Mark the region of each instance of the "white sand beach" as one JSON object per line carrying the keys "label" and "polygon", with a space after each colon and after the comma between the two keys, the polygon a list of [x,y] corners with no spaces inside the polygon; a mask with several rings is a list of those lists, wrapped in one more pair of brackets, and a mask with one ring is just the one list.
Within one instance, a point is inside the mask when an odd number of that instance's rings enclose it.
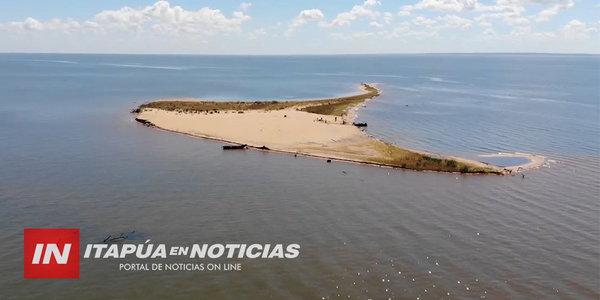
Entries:
{"label": "white sand beach", "polygon": [[290,109],[275,111],[248,111],[240,113],[230,111],[211,114],[189,114],[153,109],[149,109],[140,113],[139,117],[149,121],[161,128],[197,136],[220,139],[234,143],[256,146],[266,146],[272,149],[287,151],[302,151],[307,148],[318,147],[336,147],[350,140],[369,139],[364,133],[353,125],[341,125],[341,118],[336,122],[335,117],[315,114]]}

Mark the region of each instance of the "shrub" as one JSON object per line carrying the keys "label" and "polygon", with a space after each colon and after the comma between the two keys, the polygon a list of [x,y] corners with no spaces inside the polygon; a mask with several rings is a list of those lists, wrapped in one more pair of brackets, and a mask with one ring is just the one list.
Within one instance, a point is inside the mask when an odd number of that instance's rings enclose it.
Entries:
{"label": "shrub", "polygon": [[450,168],[456,168],[457,166],[457,162],[454,160],[447,160],[446,162],[446,166]]}

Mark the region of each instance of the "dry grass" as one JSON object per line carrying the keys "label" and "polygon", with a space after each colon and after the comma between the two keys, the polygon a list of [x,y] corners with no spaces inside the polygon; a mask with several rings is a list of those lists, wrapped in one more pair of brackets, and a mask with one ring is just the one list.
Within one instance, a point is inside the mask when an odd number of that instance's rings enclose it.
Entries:
{"label": "dry grass", "polygon": [[451,159],[433,157],[425,154],[404,149],[392,144],[374,139],[370,139],[370,141],[363,143],[356,143],[348,145],[342,145],[331,147],[302,147],[300,152],[319,153],[323,155],[330,155],[333,157],[342,157],[350,159],[414,170],[428,171],[451,172],[474,174],[501,174],[500,170],[490,167],[481,167]]}
{"label": "dry grass", "polygon": [[432,157],[421,153],[415,152],[398,147],[392,144],[376,140],[373,147],[377,149],[377,151],[381,153],[381,156],[373,157],[368,159],[369,161],[379,163],[392,165],[407,169],[420,170],[429,170],[447,172],[474,173],[482,173],[501,174],[495,169],[490,167],[486,168],[480,167],[450,159]]}
{"label": "dry grass", "polygon": [[379,95],[379,91],[375,88],[367,84],[363,84],[366,92],[362,94],[344,97],[319,100],[287,101],[264,101],[248,102],[232,101],[228,102],[208,101],[179,100],[157,101],[141,105],[135,112],[139,112],[146,108],[158,109],[170,111],[175,111],[183,113],[220,113],[221,111],[270,110],[279,110],[291,108],[296,108],[299,110],[318,114],[339,116],[343,116],[348,108]]}
{"label": "dry grass", "polygon": [[339,98],[322,100],[318,101],[300,109],[300,110],[312,113],[325,115],[344,116],[349,108],[357,105],[363,102],[368,99],[370,99],[379,95],[379,91],[375,88],[367,84],[363,84],[366,91],[366,93],[359,95],[345,97]]}

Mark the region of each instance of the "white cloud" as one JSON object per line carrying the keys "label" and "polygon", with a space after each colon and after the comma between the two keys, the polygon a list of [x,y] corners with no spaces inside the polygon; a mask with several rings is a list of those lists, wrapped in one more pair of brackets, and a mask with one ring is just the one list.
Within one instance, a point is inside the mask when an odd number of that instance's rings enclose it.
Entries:
{"label": "white cloud", "polygon": [[486,29],[483,33],[483,35],[488,36],[495,36],[497,34],[495,30],[491,28]]}
{"label": "white cloud", "polygon": [[240,9],[245,12],[252,6],[252,3],[247,3],[245,2],[240,5]]}
{"label": "white cloud", "polygon": [[[145,16],[144,12],[128,7],[124,7],[117,11],[103,11],[96,15],[95,18],[96,21],[108,27],[117,29],[122,30],[130,30],[143,31],[143,23],[148,21],[149,17]],[[158,2],[154,5],[161,5],[162,3]]]}
{"label": "white cloud", "polygon": [[343,40],[348,38],[342,33],[331,33],[330,36],[331,36],[333,40]]}
{"label": "white cloud", "polygon": [[[320,9],[304,10],[282,22],[281,15],[273,16],[251,30],[244,28],[251,19],[247,12],[254,10],[255,6],[248,2],[241,3],[235,11],[224,11],[207,7],[196,10],[188,10],[165,1],[155,1],[153,5],[101,11],[94,18],[75,21],[65,16],[60,19],[38,19],[35,15],[25,19],[0,24],[0,31],[9,31],[14,33],[2,33],[3,37],[10,37],[6,42],[6,51],[81,51],[162,52],[215,53],[234,43],[239,43],[242,47],[230,47],[234,52],[267,53],[271,50],[285,52],[285,47],[271,47],[272,37],[292,36],[310,25],[318,24],[323,27],[352,26],[330,36],[335,39],[346,40],[397,38],[381,45],[383,51],[395,51],[394,44],[402,41],[431,38],[431,43],[415,43],[414,45],[431,45],[433,50],[452,49],[457,38],[461,41],[460,30],[481,26],[473,33],[479,36],[465,37],[463,47],[472,47],[474,51],[488,51],[499,44],[476,43],[494,40],[503,40],[514,46],[515,51],[527,51],[527,45],[533,43],[538,44],[538,40],[548,40],[543,49],[550,52],[565,51],[597,52],[600,24],[596,16],[587,11],[575,10],[568,12],[574,16],[564,20],[563,12],[585,1],[567,0],[411,0],[414,5],[407,5],[395,11],[385,11],[380,8],[381,2],[376,0],[355,0],[358,5],[350,5],[327,18]],[[306,45],[311,41],[289,38],[286,42],[307,53],[316,50]],[[209,42],[203,37],[218,34],[226,35],[231,37],[221,39],[214,37],[206,47],[195,47],[194,41]],[[310,34],[316,40],[328,39],[328,31],[316,30]],[[89,33],[104,35],[91,39],[79,40]],[[29,37],[42,47],[46,44],[48,48],[35,48],[28,41]],[[434,38],[445,33],[451,34],[450,38]],[[134,32],[128,36],[114,31]],[[80,34],[68,36],[64,35],[76,32]],[[244,48],[244,43],[248,43],[252,47]],[[551,22],[548,24],[540,24],[535,22]],[[173,39],[166,35],[178,37]]]}
{"label": "white cloud", "polygon": [[572,0],[499,0],[496,2],[500,5],[522,5],[520,6],[529,5],[553,5],[557,4],[562,5],[566,5],[572,2]]}
{"label": "white cloud", "polygon": [[381,5],[381,2],[377,0],[366,0],[363,4],[364,7],[373,7],[379,5]]}
{"label": "white cloud", "polygon": [[576,19],[572,19],[566,26],[565,24],[565,27],[574,28],[579,28],[579,29],[587,27],[585,23],[580,21]]}
{"label": "white cloud", "polygon": [[295,28],[290,28],[284,32],[284,36],[288,37],[292,36],[295,31]]}
{"label": "white cloud", "polygon": [[105,33],[105,31],[99,23],[92,21],[85,21],[82,26],[84,29],[88,30],[97,34],[101,34]]}
{"label": "white cloud", "polygon": [[220,10],[207,7],[202,8],[197,11],[191,11],[185,10],[179,6],[172,7],[168,1],[158,1],[154,5],[139,9],[134,9],[130,7],[125,7],[118,10],[106,10],[96,15],[94,21],[102,26],[103,28],[127,31],[136,31],[140,32],[144,31],[145,26],[149,26],[154,33],[178,35],[181,33],[202,33],[210,35],[220,32],[232,33],[233,32],[240,32],[242,23],[251,19],[251,17],[239,11],[233,12],[233,18],[227,18]]}
{"label": "white cloud", "polygon": [[25,19],[25,21],[21,22],[11,22],[4,24],[0,24],[0,29],[7,30],[21,30],[40,31],[44,30],[44,25],[39,21],[33,18],[30,17]]}
{"label": "white cloud", "polygon": [[522,26],[527,25],[531,22],[530,21],[528,18],[522,17],[517,17],[513,18],[509,18],[505,19],[505,21],[508,25],[515,26]]}
{"label": "white cloud", "polygon": [[428,19],[422,16],[415,17],[417,18],[412,19],[412,23],[416,24],[414,25],[425,26],[430,26],[436,23],[436,21],[432,19]]}
{"label": "white cloud", "polygon": [[407,36],[410,31],[410,30],[409,26],[401,26],[403,27],[399,27],[395,28],[391,35],[390,34],[389,38],[401,38],[405,36]]}
{"label": "white cloud", "polygon": [[483,14],[473,19],[478,23],[481,24],[481,23],[486,24],[488,19],[501,19],[505,23],[512,26],[521,26],[526,25],[530,23],[530,19],[521,16],[521,11],[510,11],[506,12],[494,13],[487,14]]}
{"label": "white cloud", "polygon": [[395,28],[391,35],[388,36],[388,38],[394,38],[402,40],[400,41],[405,41],[404,37],[405,38],[409,37],[413,37],[417,39],[421,39],[429,37],[437,36],[439,34],[435,31],[431,31],[411,30],[409,26],[403,26],[401,27]]}
{"label": "white cloud", "polygon": [[267,34],[265,30],[266,29],[261,28],[254,31],[255,32],[248,33],[248,39],[252,40],[256,40],[259,36],[262,36]]}
{"label": "white cloud", "polygon": [[556,15],[561,11],[563,10],[567,10],[574,6],[574,4],[572,0],[568,2],[570,3],[564,4],[557,4],[553,6],[550,8],[543,10],[539,12],[536,21],[541,22],[545,22],[550,20],[550,18]]}
{"label": "white cloud", "polygon": [[299,13],[298,16],[293,19],[290,23],[290,27],[284,32],[284,36],[290,37],[295,33],[296,29],[305,25],[309,22],[323,19],[325,16],[320,9],[309,9],[308,10],[304,10]]}
{"label": "white cloud", "polygon": [[101,25],[99,23],[92,21],[86,21],[83,23],[83,27],[86,28],[93,28],[91,29],[101,28]]}
{"label": "white cloud", "polygon": [[444,26],[448,28],[454,28],[456,27],[466,29],[471,28],[473,23],[471,20],[467,19],[454,15],[448,15],[441,17],[437,17],[436,20],[445,22]]}
{"label": "white cloud", "polygon": [[553,7],[542,10],[537,18],[541,21],[545,21],[550,17],[556,14],[560,10],[566,10],[573,6],[573,0],[496,0],[494,4],[489,5],[480,3],[476,0],[422,0],[414,5],[407,5],[402,8],[402,11],[420,10],[461,12],[478,11],[497,12],[517,14],[519,16],[526,10],[525,6],[545,6],[554,5]]}
{"label": "white cloud", "polygon": [[65,21],[57,18],[53,19],[49,22],[42,22],[34,18],[28,17],[24,21],[20,22],[11,22],[3,24],[0,24],[0,29],[4,30],[13,31],[23,30],[24,31],[34,31],[57,30],[63,30],[69,32],[76,31],[81,27],[80,23],[68,17]]}
{"label": "white cloud", "polygon": [[51,30],[61,30],[74,31],[80,28],[81,27],[80,23],[70,18],[67,18],[64,22],[60,19],[54,19],[50,22],[49,23],[45,23],[44,26]]}
{"label": "white cloud", "polygon": [[420,9],[438,11],[457,11],[455,12],[463,11],[474,10],[478,4],[477,0],[422,0],[422,1],[412,6],[404,6],[405,10]]}
{"label": "white cloud", "polygon": [[370,37],[375,35],[375,33],[371,32],[359,32],[349,35],[345,35],[342,33],[336,32],[338,33],[331,33],[330,36],[335,40],[349,40],[365,38]]}
{"label": "white cloud", "polygon": [[563,26],[560,30],[563,34],[566,39],[571,40],[586,40],[590,38],[592,34],[597,34],[598,29],[594,27],[588,27],[585,23],[580,21],[576,19],[572,19],[567,25]]}
{"label": "white cloud", "polygon": [[301,11],[297,17],[292,20],[291,25],[293,27],[300,27],[306,24],[307,22],[317,20],[323,19],[325,17],[321,10],[317,9],[311,9],[309,10],[305,10]]}
{"label": "white cloud", "polygon": [[359,32],[352,35],[353,38],[362,38],[369,37],[374,35],[374,33],[370,32]]}
{"label": "white cloud", "polygon": [[384,12],[383,17],[385,21],[386,24],[390,24],[393,19],[393,14],[389,12]]}
{"label": "white cloud", "polygon": [[558,14],[560,7],[559,5],[556,5],[548,9],[543,10],[539,12],[536,21],[541,22],[549,21],[551,17]]}
{"label": "white cloud", "polygon": [[347,26],[351,24],[351,22],[356,20],[360,17],[368,17],[373,20],[381,15],[379,12],[369,9],[377,5],[381,5],[381,2],[372,0],[367,0],[361,5],[355,5],[349,12],[345,12],[339,13],[335,19],[330,23],[325,22],[321,22],[320,27],[328,27]]}
{"label": "white cloud", "polygon": [[534,39],[535,40],[551,40],[556,38],[556,33],[547,31],[543,32],[535,32],[529,27],[518,27],[513,30],[506,36],[509,38],[528,40]]}

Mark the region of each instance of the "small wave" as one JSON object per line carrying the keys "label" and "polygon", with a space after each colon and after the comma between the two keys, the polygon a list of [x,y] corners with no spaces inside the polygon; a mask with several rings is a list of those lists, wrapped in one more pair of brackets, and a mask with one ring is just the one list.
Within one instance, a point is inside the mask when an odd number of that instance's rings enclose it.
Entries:
{"label": "small wave", "polygon": [[415,92],[419,92],[420,90],[415,88],[403,87],[395,87],[402,90],[403,90]]}
{"label": "small wave", "polygon": [[476,96],[481,94],[477,93],[476,93],[471,90],[461,89],[457,89],[441,87],[440,87],[421,86],[420,89],[425,90],[427,90],[437,92],[443,92],[454,93],[471,95],[475,95]]}
{"label": "small wave", "polygon": [[543,98],[520,97],[517,96],[507,95],[487,94],[489,95],[481,94],[481,96],[486,96],[494,98],[503,99],[516,100],[527,101],[547,103],[552,103],[570,105],[575,105],[593,107],[598,106],[596,105],[586,103],[559,100]]}
{"label": "small wave", "polygon": [[105,63],[101,63],[100,65],[112,66],[119,67],[143,68],[157,69],[176,70],[183,70],[190,69],[189,67],[185,67],[167,66],[157,66],[145,65],[129,64],[125,64]]}
{"label": "small wave", "polygon": [[305,74],[321,76],[347,76],[368,77],[376,77],[395,78],[406,78],[408,77],[397,75],[376,74],[365,74],[347,73],[343,72],[341,73],[299,73],[301,74]]}
{"label": "small wave", "polygon": [[462,83],[458,81],[448,80],[438,77],[430,77],[422,76],[422,78],[426,78],[433,82],[451,83]]}
{"label": "small wave", "polygon": [[481,96],[488,96],[493,98],[504,99],[509,99],[513,100],[515,99],[519,99],[519,97],[507,95],[500,95],[492,94],[484,95],[486,94],[481,94]]}
{"label": "small wave", "polygon": [[375,74],[358,74],[359,76],[374,77],[378,77],[395,78],[406,78],[408,77],[397,75],[393,75]]}
{"label": "small wave", "polygon": [[571,105],[575,105],[591,107],[597,107],[598,105],[586,103],[579,102],[575,102],[558,100],[541,98],[524,98],[525,100],[539,102],[545,102],[554,103]]}
{"label": "small wave", "polygon": [[432,111],[409,111],[408,114],[423,115],[451,115],[448,113],[438,112]]}
{"label": "small wave", "polygon": [[52,60],[34,59],[17,59],[12,61],[21,61],[40,62],[49,62],[54,63],[71,64],[77,64],[77,62],[61,60]]}
{"label": "small wave", "polygon": [[302,74],[314,75],[321,76],[357,76],[356,74],[348,73],[299,73]]}

